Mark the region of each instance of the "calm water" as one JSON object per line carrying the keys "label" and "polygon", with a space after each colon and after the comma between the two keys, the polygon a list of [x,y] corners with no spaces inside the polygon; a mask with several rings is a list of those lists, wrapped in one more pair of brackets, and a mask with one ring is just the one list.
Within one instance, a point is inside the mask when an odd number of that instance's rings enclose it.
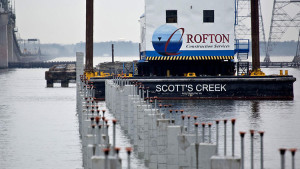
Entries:
{"label": "calm water", "polygon": [[[69,88],[61,88],[58,84],[53,88],[46,88],[46,83],[44,79],[44,72],[48,69],[11,69],[9,70],[0,70],[0,169],[18,169],[22,168],[35,169],[52,169],[81,168],[82,163],[81,144],[78,132],[78,123],[76,113],[76,89],[74,84],[71,84]],[[226,119],[237,118],[236,131],[249,131],[249,129],[261,130],[266,131],[265,136],[265,168],[272,169],[279,169],[280,164],[278,148],[284,147],[289,148],[296,148],[300,149],[300,83],[298,80],[294,85],[295,100],[291,101],[242,101],[220,100],[212,101],[208,100],[194,101],[168,102],[174,105],[172,109],[184,109],[186,114],[195,115],[199,116],[199,122],[212,122],[217,119]],[[130,146],[126,136],[118,129],[118,145],[122,147]],[[255,137],[255,159],[259,161],[259,137]],[[300,79],[300,69],[289,69],[289,73]],[[144,168],[142,162],[134,158],[133,162],[135,168]],[[246,158],[249,158],[249,133],[246,136]],[[279,69],[263,69],[267,74],[279,74]],[[300,169],[300,155],[296,153],[297,169]],[[290,167],[290,153],[287,153],[286,160],[287,166]],[[239,144],[237,144],[236,153],[239,154]],[[228,146],[227,152],[231,155],[231,150]],[[120,157],[127,157],[123,151]],[[236,141],[240,141],[239,137],[236,133]],[[258,161],[255,162],[256,168],[259,167]],[[100,103],[103,108],[105,107],[105,103]],[[232,141],[228,138],[228,145]],[[249,165],[248,160],[246,165],[247,169]],[[222,125],[220,125],[221,129],[223,135]],[[229,128],[228,134],[231,132]],[[222,138],[220,142],[222,145]]]}

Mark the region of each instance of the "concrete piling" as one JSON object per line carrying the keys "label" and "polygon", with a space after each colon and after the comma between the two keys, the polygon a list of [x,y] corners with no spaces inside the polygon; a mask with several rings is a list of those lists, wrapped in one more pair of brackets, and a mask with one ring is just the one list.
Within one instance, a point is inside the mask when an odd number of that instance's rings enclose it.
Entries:
{"label": "concrete piling", "polygon": [[250,151],[250,168],[253,169],[254,169],[254,133],[255,131],[254,130],[250,130],[250,138],[251,136],[250,141],[250,146],[251,144]]}
{"label": "concrete piling", "polygon": [[292,156],[291,160],[292,164],[291,167],[292,165],[292,169],[295,169],[295,154],[297,150],[298,149],[292,148],[294,149],[290,149],[291,154]]}
{"label": "concrete piling", "polygon": [[234,148],[235,144],[235,123],[236,119],[232,119],[231,121],[232,125],[232,155],[234,158],[235,153],[234,155],[235,148],[234,150],[235,146]]}
{"label": "concrete piling", "polygon": [[244,137],[246,133],[247,132],[240,132],[241,142],[241,169],[244,169]]}
{"label": "concrete piling", "polygon": [[286,149],[285,148],[281,148],[280,150],[279,148],[281,159],[281,169],[285,169],[285,155]]}
{"label": "concrete piling", "polygon": [[264,155],[263,141],[264,132],[262,131],[257,132],[260,134],[260,168],[263,169],[264,169],[264,162],[263,153]]}
{"label": "concrete piling", "polygon": [[226,126],[227,128],[226,123],[227,125],[227,121],[225,118],[224,123],[224,156],[228,155],[227,154],[227,131]]}
{"label": "concrete piling", "polygon": [[218,149],[219,147],[219,120],[214,121],[216,122],[216,148],[217,146],[216,151],[217,156],[219,153]]}
{"label": "concrete piling", "polygon": [[206,124],[204,123],[202,123],[202,143],[206,142],[205,141],[205,128]]}
{"label": "concrete piling", "polygon": [[[183,110],[171,109],[172,105],[166,103],[157,105],[157,97],[149,98],[149,90],[141,84],[116,77],[114,79],[105,81],[107,110],[101,108],[94,95],[94,87],[81,75],[78,102],[78,115],[83,147],[83,161],[84,169],[88,169],[105,168],[110,169],[121,168],[121,160],[119,156],[120,149],[116,147],[116,126],[119,125],[131,142],[133,149],[125,150],[127,152],[128,168],[131,168],[130,163],[130,155],[133,153],[145,162],[145,166],[151,169],[188,169],[237,169],[244,168],[244,151],[244,132],[240,132],[241,140],[241,158],[235,151],[236,144],[235,135],[235,119],[231,119],[232,128],[231,131],[231,136],[227,134],[227,120],[222,120],[224,123],[224,155],[219,155],[219,125],[220,121],[216,120],[214,124],[206,121],[200,123],[197,116],[193,116],[185,114]],[[232,145],[232,154],[227,154],[227,137],[231,137]],[[263,132],[258,132],[261,136],[261,168],[263,168]],[[251,135],[251,161],[253,153],[254,145]],[[216,143],[213,143],[212,134],[216,134]],[[112,139],[109,138],[108,129],[112,130]],[[202,127],[202,131],[199,136],[199,122]],[[108,119],[111,113],[116,120]],[[110,149],[109,153],[105,154],[104,149]],[[194,127],[190,126],[193,121]],[[112,129],[108,128],[112,124]]]}

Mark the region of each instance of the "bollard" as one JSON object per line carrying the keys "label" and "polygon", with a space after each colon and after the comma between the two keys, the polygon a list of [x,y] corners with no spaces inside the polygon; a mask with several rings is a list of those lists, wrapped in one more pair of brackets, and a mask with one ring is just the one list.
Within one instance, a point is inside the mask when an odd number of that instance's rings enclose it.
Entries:
{"label": "bollard", "polygon": [[98,134],[99,136],[98,135],[99,139],[98,145],[99,143],[101,146],[102,142],[102,129],[101,131],[102,125],[99,125],[98,128]]}
{"label": "bollard", "polygon": [[209,143],[212,143],[211,138],[211,129],[212,123],[208,123],[209,131]]}
{"label": "bollard", "polygon": [[194,124],[195,126],[195,130],[196,140],[195,141],[197,145],[198,143],[198,125],[200,124],[196,123]]}
{"label": "bollard", "polygon": [[180,117],[182,118],[181,129],[181,133],[183,133],[184,129],[184,122],[185,116],[183,115]]}
{"label": "bollard", "polygon": [[107,119],[106,122],[106,138],[105,136],[106,140],[106,145],[108,148],[109,144],[108,135],[109,125],[107,123]]}
{"label": "bollard", "polygon": [[290,149],[292,157],[292,169],[295,169],[295,154],[297,150],[298,149],[292,148],[294,149]]}
{"label": "bollard", "polygon": [[127,160],[128,164],[127,165],[127,169],[130,169],[130,156],[132,149],[133,148],[127,147],[126,149],[128,156],[127,155]]}
{"label": "bollard", "polygon": [[190,127],[190,115],[187,116],[188,120],[188,126],[187,131],[189,132],[187,132],[189,135]]}
{"label": "bollard", "polygon": [[113,149],[115,149],[116,145],[116,125],[117,121],[115,118],[113,121],[112,119],[113,125]]}
{"label": "bollard", "polygon": [[218,155],[218,154],[219,150],[218,152],[219,142],[219,120],[216,120],[216,152],[217,150],[216,154]]}
{"label": "bollard", "polygon": [[105,114],[106,110],[102,110],[103,116],[104,118],[105,116]]}
{"label": "bollard", "polygon": [[227,146],[227,131],[226,127],[227,121],[225,118],[224,123],[224,156],[228,155],[227,154],[227,148],[226,150]]}
{"label": "bollard", "polygon": [[115,150],[116,157],[119,158],[119,153],[121,148],[117,147],[115,147],[114,152]]}
{"label": "bollard", "polygon": [[154,102],[155,106],[155,113],[157,110],[157,96],[154,96],[155,104]]}
{"label": "bollard", "polygon": [[281,157],[281,169],[284,169],[285,167],[285,155],[286,149],[282,148],[280,149],[279,149]]}
{"label": "bollard", "polygon": [[104,148],[103,151],[105,155],[105,169],[108,169],[108,157],[110,149],[108,148]]}
{"label": "bollard", "polygon": [[204,144],[205,140],[205,125],[207,124],[203,123],[202,124],[202,141]]}
{"label": "bollard", "polygon": [[254,133],[255,131],[254,130],[250,130],[251,138],[251,156],[250,154],[251,158],[251,162],[250,165],[251,165],[251,169],[254,169],[254,142],[253,141],[254,137]]}
{"label": "bollard", "polygon": [[231,121],[232,125],[232,155],[234,158],[234,154],[235,148],[234,150],[235,146],[234,148],[235,144],[234,146],[235,142],[235,123],[236,119],[232,119]]}
{"label": "bollard", "polygon": [[240,132],[241,142],[241,169],[244,169],[244,137],[246,133],[247,132]]}
{"label": "bollard", "polygon": [[260,144],[261,154],[260,153],[261,157],[260,161],[261,160],[260,162],[262,163],[260,163],[261,167],[261,169],[265,168],[264,167],[264,165],[263,160],[264,162],[263,155],[263,140],[264,132],[262,131],[257,132],[260,134],[260,142],[261,140]]}
{"label": "bollard", "polygon": [[193,117],[194,119],[194,123],[197,123],[197,118],[199,117],[195,116]]}
{"label": "bollard", "polygon": [[170,125],[172,122],[172,110],[169,110],[169,112],[170,114],[169,113]]}

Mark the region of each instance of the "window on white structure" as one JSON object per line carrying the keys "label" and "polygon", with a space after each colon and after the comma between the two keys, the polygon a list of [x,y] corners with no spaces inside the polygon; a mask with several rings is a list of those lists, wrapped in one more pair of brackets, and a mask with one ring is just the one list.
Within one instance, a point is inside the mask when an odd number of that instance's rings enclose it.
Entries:
{"label": "window on white structure", "polygon": [[177,10],[166,10],[166,23],[177,23]]}
{"label": "window on white structure", "polygon": [[214,23],[214,10],[203,10],[203,22],[206,23]]}

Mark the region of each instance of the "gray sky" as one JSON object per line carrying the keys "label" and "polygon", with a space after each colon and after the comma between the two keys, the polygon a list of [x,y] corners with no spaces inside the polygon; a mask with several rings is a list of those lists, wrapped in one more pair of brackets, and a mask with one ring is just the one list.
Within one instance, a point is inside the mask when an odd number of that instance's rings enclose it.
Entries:
{"label": "gray sky", "polygon": [[[68,44],[77,43],[81,41],[85,41],[85,0],[15,0],[16,6],[17,26],[21,37],[25,39],[30,38],[39,38],[42,43],[59,43]],[[121,39],[139,42],[139,24],[138,20],[144,10],[144,0],[94,0],[94,42],[117,40]],[[266,32],[268,35],[273,0],[262,0],[262,8]],[[298,33],[294,30],[287,34],[284,38],[286,40],[297,40]]]}

